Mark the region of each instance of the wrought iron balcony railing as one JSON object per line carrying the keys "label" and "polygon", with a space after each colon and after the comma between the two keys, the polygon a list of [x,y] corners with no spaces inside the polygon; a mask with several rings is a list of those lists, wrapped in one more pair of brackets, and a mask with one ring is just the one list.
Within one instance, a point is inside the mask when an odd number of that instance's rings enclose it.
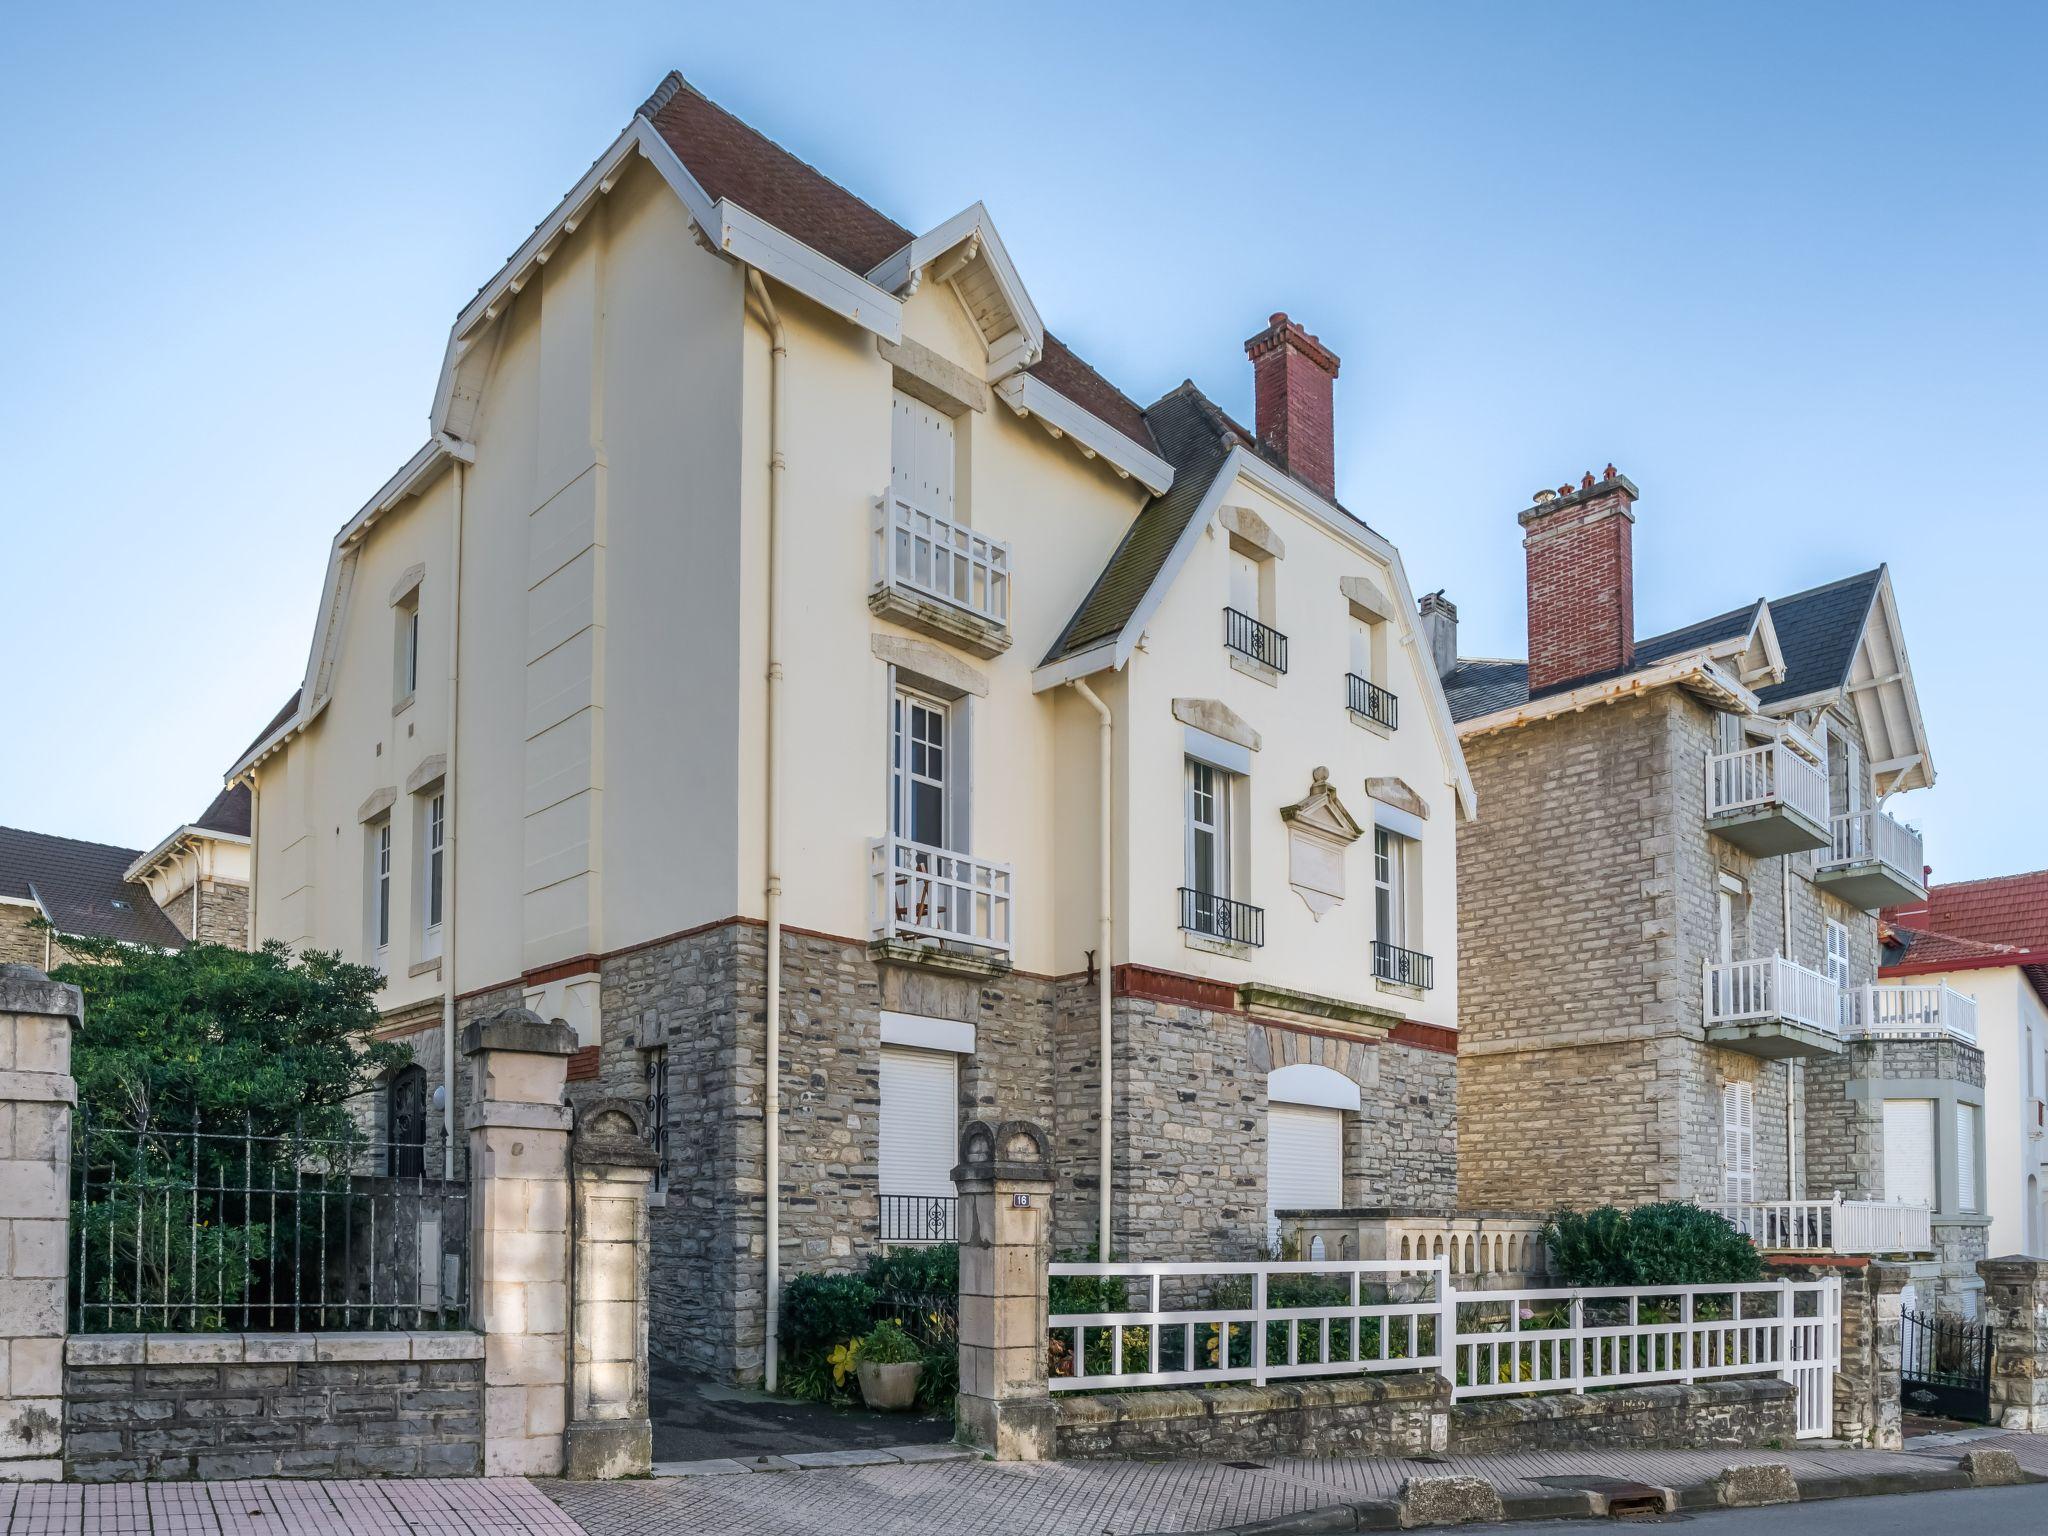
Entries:
{"label": "wrought iron balcony railing", "polygon": [[1428,954],[1376,940],[1373,944],[1373,970],[1376,978],[1393,984],[1426,990],[1433,986],[1433,958]]}
{"label": "wrought iron balcony railing", "polygon": [[1354,674],[1347,674],[1348,709],[1353,713],[1391,730],[1397,728],[1398,699],[1394,693]]}
{"label": "wrought iron balcony railing", "polygon": [[1261,908],[1226,897],[1183,887],[1179,891],[1181,908],[1180,926],[1183,930],[1228,943],[1257,947],[1264,943],[1264,912]]}
{"label": "wrought iron balcony railing", "polygon": [[1276,672],[1285,673],[1288,669],[1288,641],[1286,636],[1256,619],[1233,608],[1224,609],[1225,625],[1225,643],[1227,648]]}

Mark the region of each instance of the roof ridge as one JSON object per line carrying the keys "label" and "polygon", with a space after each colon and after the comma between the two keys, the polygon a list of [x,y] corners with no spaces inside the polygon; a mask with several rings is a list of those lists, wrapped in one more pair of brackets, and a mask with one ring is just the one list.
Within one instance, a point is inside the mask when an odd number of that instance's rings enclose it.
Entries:
{"label": "roof ridge", "polygon": [[637,110],[635,115],[651,117],[668,104],[679,91],[687,89],[694,90],[678,70],[671,69],[656,88]]}

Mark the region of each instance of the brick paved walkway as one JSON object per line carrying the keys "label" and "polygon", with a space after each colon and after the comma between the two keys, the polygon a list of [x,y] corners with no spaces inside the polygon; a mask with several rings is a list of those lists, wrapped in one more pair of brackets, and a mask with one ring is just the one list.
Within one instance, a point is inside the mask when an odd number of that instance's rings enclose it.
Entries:
{"label": "brick paved walkway", "polygon": [[1532,1479],[1573,1475],[1617,1477],[1677,1488],[1704,1483],[1729,1464],[1780,1461],[1800,1472],[1843,1473],[1953,1465],[1966,1448],[2012,1448],[2028,1470],[2048,1476],[2048,1437],[2014,1435],[1891,1453],[1844,1450],[1536,1453],[1493,1457],[1452,1457],[1439,1464],[1387,1458],[1271,1459],[1254,1468],[1215,1463],[1066,1462],[1041,1464],[950,1462],[597,1484],[542,1484],[591,1536],[836,1536],[847,1531],[889,1532],[893,1536],[1087,1536],[1201,1532],[1330,1505],[1393,1496],[1410,1477],[1453,1474],[1486,1477],[1506,1494],[1545,1491]]}
{"label": "brick paved walkway", "polygon": [[0,1484],[0,1536],[583,1536],[574,1522],[533,1485],[521,1479],[396,1479],[379,1481],[324,1481],[172,1482],[121,1484]]}

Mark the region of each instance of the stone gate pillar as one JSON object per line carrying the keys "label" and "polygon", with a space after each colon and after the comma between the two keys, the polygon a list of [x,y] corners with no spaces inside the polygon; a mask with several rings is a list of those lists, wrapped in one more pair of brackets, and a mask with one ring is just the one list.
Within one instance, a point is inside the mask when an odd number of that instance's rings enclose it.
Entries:
{"label": "stone gate pillar", "polygon": [[1039,1127],[1023,1121],[991,1123],[974,1119],[961,1131],[959,1164],[952,1172],[957,1191],[960,1256],[960,1385],[956,1413],[959,1439],[1005,1460],[1046,1460],[1056,1455],[1056,1410],[1047,1388],[1047,1282],[1053,1178],[1047,1137]]}
{"label": "stone gate pillar", "polygon": [[484,1475],[557,1475],[563,1470],[566,1417],[570,1109],[564,1101],[567,1059],[577,1044],[570,1026],[515,1008],[466,1026],[461,1042],[471,1070],[470,1123],[472,1323],[484,1336]]}
{"label": "stone gate pillar", "polygon": [[642,1134],[639,1107],[622,1099],[599,1099],[583,1106],[571,1141],[573,1220],[569,1416],[566,1441],[566,1473],[573,1479],[598,1479],[648,1475],[653,1463],[649,1412],[647,1283],[649,1260],[648,1192],[659,1159]]}
{"label": "stone gate pillar", "polygon": [[63,1477],[63,1359],[67,1294],[70,1126],[77,1089],[70,1070],[73,1029],[83,1014],[78,987],[54,982],[30,965],[0,965],[0,1481],[58,1481]]}
{"label": "stone gate pillar", "polygon": [[2018,1256],[1980,1260],[1976,1267],[1984,1282],[1985,1319],[1992,1330],[1991,1351],[1990,1409],[1992,1422],[2007,1429],[2048,1435],[2048,1261]]}

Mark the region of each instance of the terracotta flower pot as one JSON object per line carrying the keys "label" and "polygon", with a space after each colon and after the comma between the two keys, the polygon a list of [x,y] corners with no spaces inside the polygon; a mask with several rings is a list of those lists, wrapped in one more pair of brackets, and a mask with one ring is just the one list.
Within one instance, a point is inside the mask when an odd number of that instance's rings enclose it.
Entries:
{"label": "terracotta flower pot", "polygon": [[858,1367],[858,1378],[863,1398],[868,1408],[880,1411],[904,1411],[914,1406],[918,1382],[922,1367],[921,1361],[882,1364],[863,1362]]}

